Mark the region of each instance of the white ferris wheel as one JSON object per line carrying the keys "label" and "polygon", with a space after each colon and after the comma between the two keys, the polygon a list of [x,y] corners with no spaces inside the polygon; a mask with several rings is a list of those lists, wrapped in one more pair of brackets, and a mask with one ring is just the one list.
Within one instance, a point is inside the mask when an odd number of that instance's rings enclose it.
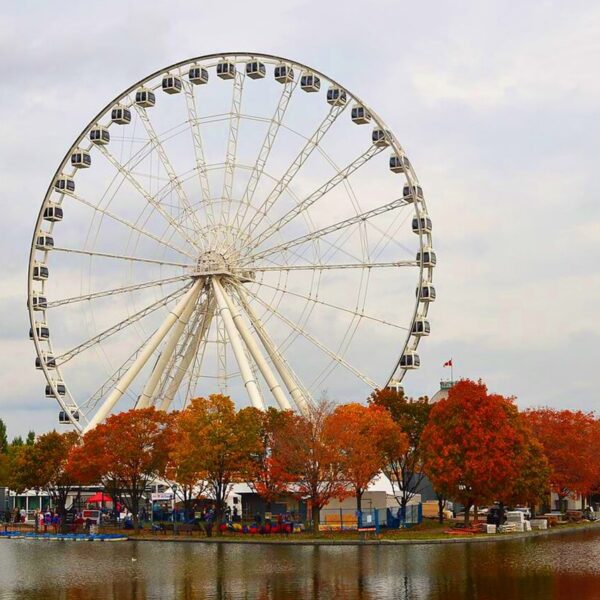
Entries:
{"label": "white ferris wheel", "polygon": [[46,377],[45,396],[59,401],[61,422],[85,432],[115,411],[152,406],[167,410],[181,408],[193,397],[221,391],[261,409],[270,404],[304,411],[325,388],[338,400],[361,400],[376,387],[399,384],[407,370],[419,367],[418,342],[431,331],[426,312],[436,293],[431,278],[436,261],[431,238],[432,226],[414,168],[394,135],[372,109],[343,86],[316,70],[288,59],[262,54],[226,53],[187,60],[156,72],[131,86],[98,113],[71,146],[55,173],[42,204],[33,235],[28,274],[28,306],[37,367]]}

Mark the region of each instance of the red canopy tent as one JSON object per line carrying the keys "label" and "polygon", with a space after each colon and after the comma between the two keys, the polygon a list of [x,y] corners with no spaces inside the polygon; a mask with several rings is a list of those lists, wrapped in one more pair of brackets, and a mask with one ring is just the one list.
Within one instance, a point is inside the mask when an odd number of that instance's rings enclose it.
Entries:
{"label": "red canopy tent", "polygon": [[107,494],[102,492],[98,492],[86,499],[86,503],[100,503],[98,504],[107,503],[113,503],[112,498]]}

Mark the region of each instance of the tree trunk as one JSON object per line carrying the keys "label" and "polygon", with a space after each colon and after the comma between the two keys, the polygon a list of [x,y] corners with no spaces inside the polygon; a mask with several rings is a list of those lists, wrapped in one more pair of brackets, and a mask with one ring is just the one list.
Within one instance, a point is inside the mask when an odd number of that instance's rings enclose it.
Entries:
{"label": "tree trunk", "polygon": [[363,492],[361,489],[357,489],[356,492],[356,503],[358,513],[362,512],[362,498]]}
{"label": "tree trunk", "polygon": [[464,522],[465,526],[469,526],[470,522],[470,509],[473,503],[469,502],[465,505],[464,512]]}
{"label": "tree trunk", "polygon": [[441,524],[445,523],[444,522],[444,515],[445,501],[443,497],[438,497],[438,522]]}
{"label": "tree trunk", "polygon": [[477,505],[474,505],[474,523],[478,524],[478,509]]}
{"label": "tree trunk", "polygon": [[318,535],[320,531],[319,527],[320,519],[320,507],[317,507],[313,505],[312,509],[313,527],[313,534]]}

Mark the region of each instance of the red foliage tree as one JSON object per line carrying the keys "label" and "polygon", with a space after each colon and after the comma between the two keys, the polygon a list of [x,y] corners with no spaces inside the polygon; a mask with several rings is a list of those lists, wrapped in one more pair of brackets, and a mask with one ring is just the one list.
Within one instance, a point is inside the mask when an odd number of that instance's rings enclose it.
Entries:
{"label": "red foliage tree", "polygon": [[446,497],[455,499],[465,506],[465,522],[469,523],[469,511],[472,506],[494,501],[501,497],[510,495],[516,478],[526,456],[524,449],[525,439],[523,429],[520,425],[518,411],[512,400],[498,395],[490,395],[483,383],[464,380],[453,385],[447,398],[435,404],[431,411],[429,421],[423,432],[422,442],[426,452],[425,465],[426,471],[436,490]]}
{"label": "red foliage tree", "polygon": [[135,529],[139,531],[139,520],[140,502],[148,485],[158,477],[164,475],[167,464],[172,441],[171,417],[165,413],[151,408],[145,408],[112,415],[105,421],[84,435],[82,445],[75,449],[70,458],[70,471],[91,483],[96,482],[111,481],[123,491],[121,499],[132,515]]}
{"label": "red foliage tree", "polygon": [[344,477],[355,493],[358,512],[362,509],[362,497],[369,485],[387,464],[388,456],[404,452],[408,447],[408,438],[393,420],[389,412],[380,406],[374,405],[365,406],[357,403],[351,403],[338,406],[326,421],[327,436],[339,451]]}
{"label": "red foliage tree", "polygon": [[525,416],[538,440],[542,443],[544,451],[550,465],[550,482],[552,490],[558,495],[561,502],[569,496],[584,495],[590,492],[599,479],[599,465],[597,455],[597,424],[592,414],[579,411],[559,410],[547,408],[526,411]]}
{"label": "red foliage tree", "polygon": [[277,465],[293,483],[289,488],[290,492],[300,498],[309,500],[311,505],[314,532],[319,533],[320,510],[333,498],[344,498],[351,494],[344,474],[342,456],[339,448],[334,442],[326,425],[333,411],[330,403],[322,401],[313,407],[307,416],[292,414],[282,424],[275,435],[273,453],[273,459]]}

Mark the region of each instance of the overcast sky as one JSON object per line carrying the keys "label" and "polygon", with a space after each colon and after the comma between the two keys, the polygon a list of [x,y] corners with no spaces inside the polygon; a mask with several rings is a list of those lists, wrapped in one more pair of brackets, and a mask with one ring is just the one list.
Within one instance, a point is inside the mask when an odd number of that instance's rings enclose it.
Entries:
{"label": "overcast sky", "polygon": [[595,410],[597,402],[595,375],[600,358],[600,322],[596,314],[600,299],[599,261],[600,211],[598,178],[600,126],[600,5],[590,1],[474,2],[318,1],[188,2],[175,0],[147,2],[45,2],[21,0],[2,3],[0,18],[0,175],[4,229],[0,241],[4,261],[0,301],[0,414],[13,436],[32,428],[39,432],[56,427],[57,405],[43,397],[43,381],[33,365],[34,349],[27,337],[26,268],[32,229],[49,180],[67,148],[96,111],[135,80],[173,62],[208,53],[237,50],[273,53],[309,64],[337,79],[373,106],[394,131],[412,159],[427,195],[439,265],[435,275],[438,300],[430,311],[433,333],[420,348],[423,369],[404,379],[410,395],[432,394],[438,389],[444,361],[453,357],[456,376],[484,379],[492,390],[517,397],[520,406],[544,405]]}

